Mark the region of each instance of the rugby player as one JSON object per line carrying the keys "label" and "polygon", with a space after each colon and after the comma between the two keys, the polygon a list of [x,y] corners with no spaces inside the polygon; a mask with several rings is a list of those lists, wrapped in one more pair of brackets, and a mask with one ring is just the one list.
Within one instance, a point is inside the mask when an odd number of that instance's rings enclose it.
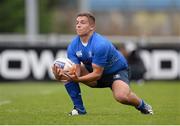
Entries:
{"label": "rugby player", "polygon": [[[88,13],[78,13],[76,20],[76,27],[75,27],[77,35],[68,46],[67,53],[68,58],[75,64],[75,71],[70,73],[69,72],[69,77],[68,82],[64,85],[74,105],[73,110],[68,114],[73,115],[82,115],[86,114],[86,110],[83,104],[79,83],[81,83],[94,88],[102,88],[109,87],[112,91],[114,97],[117,102],[127,105],[133,106],[143,114],[154,114],[151,106],[147,104],[144,100],[140,98],[130,89],[129,85],[128,68],[128,64],[124,56],[114,47],[110,41],[101,35],[95,32],[95,17],[91,13],[87,12]],[[57,66],[53,66],[53,72],[57,80],[58,80],[61,75],[61,70]]]}

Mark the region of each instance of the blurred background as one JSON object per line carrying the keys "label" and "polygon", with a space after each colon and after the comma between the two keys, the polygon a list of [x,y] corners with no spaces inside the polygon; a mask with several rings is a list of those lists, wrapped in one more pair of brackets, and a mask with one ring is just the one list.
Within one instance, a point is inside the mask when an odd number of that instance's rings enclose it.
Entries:
{"label": "blurred background", "polygon": [[95,15],[97,28],[96,31],[104,35],[111,40],[114,44],[127,58],[132,69],[132,80],[142,81],[143,80],[180,80],[180,1],[178,0],[12,0],[1,0],[0,3],[0,81],[29,80],[52,80],[53,78],[50,67],[55,59],[58,57],[66,57],[66,50],[67,46],[75,35],[75,20],[77,12],[90,11]]}
{"label": "blurred background", "polygon": [[16,0],[12,1],[8,0],[1,0],[0,9],[1,17],[0,30],[1,34],[27,34],[29,29],[28,30],[30,23],[33,27],[37,27],[33,30],[37,34],[74,34],[74,19],[77,13],[83,11],[89,11],[93,12],[97,19],[97,29],[100,33],[108,35],[136,36],[143,36],[141,35],[150,36],[154,35],[157,36],[176,36],[180,35],[180,11],[180,0],[110,0],[71,0]]}

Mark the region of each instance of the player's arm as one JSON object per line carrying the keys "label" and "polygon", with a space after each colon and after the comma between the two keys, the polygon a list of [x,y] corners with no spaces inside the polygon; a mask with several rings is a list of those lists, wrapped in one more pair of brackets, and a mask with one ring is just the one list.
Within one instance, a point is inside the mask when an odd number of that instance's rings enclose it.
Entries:
{"label": "player's arm", "polygon": [[92,64],[93,70],[94,71],[84,76],[79,77],[79,82],[85,83],[88,82],[96,81],[101,78],[104,68],[99,66],[95,64]]}
{"label": "player's arm", "polygon": [[[99,79],[100,79],[101,76],[103,72],[104,68],[99,66],[95,64],[92,64],[93,70],[94,71],[86,75],[82,76],[78,76],[77,74],[71,75],[70,76],[73,81],[78,82],[86,83],[96,81]],[[79,70],[81,69],[77,67],[76,71],[78,72],[78,68]]]}
{"label": "player's arm", "polygon": [[75,70],[74,69],[74,74],[78,76],[78,78],[81,74],[81,65],[79,64],[74,64],[74,66],[73,66]]}

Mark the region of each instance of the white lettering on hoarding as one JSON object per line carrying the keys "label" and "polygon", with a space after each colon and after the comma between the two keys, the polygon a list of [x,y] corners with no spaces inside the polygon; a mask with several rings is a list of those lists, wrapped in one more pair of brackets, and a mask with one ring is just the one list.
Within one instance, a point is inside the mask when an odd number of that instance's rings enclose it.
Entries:
{"label": "white lettering on hoarding", "polygon": [[[178,58],[180,54],[178,56],[178,52],[173,50],[154,50],[151,52],[144,50],[142,51],[141,52],[141,56],[146,67],[147,68],[146,79],[175,79],[178,77],[180,70],[179,72],[180,63],[180,59]],[[167,69],[162,68],[161,65],[163,61],[167,61],[170,62],[171,65],[170,68],[165,68]]]}
{"label": "white lettering on hoarding", "polygon": [[[55,56],[54,56],[52,51],[50,50],[44,50],[38,55],[37,51],[32,49],[33,50],[30,50],[26,51],[22,49],[16,50],[6,49],[0,53],[0,77],[9,80],[22,80],[26,79],[31,76],[32,77],[36,80],[41,80],[45,79],[45,75],[48,75],[49,78],[52,79],[54,78],[51,70],[51,66],[54,60],[59,57],[66,57],[66,52],[65,50],[61,50],[57,52]],[[180,80],[180,54],[178,51],[172,50],[161,50],[155,49],[151,51],[145,50],[141,50],[140,54],[147,69],[145,76],[146,79],[174,79],[179,78]],[[9,67],[9,63],[13,61],[18,61],[20,65],[19,67],[14,67],[16,68]],[[169,67],[165,68],[161,67],[163,61],[167,61],[170,63]]]}
{"label": "white lettering on hoarding", "polygon": [[[13,50],[7,49],[0,54],[0,76],[5,79],[14,80],[22,80],[28,78],[32,72],[32,74],[33,78],[37,80],[43,80],[45,77],[46,73],[48,73],[49,78],[52,79],[54,78],[51,70],[52,64],[55,59],[51,50],[45,50],[40,53],[40,56],[38,56],[37,52],[34,50],[25,51],[23,50]],[[20,65],[21,66],[17,68],[13,68],[9,67],[9,63],[14,61],[18,61]],[[64,56],[66,53],[66,51],[60,51],[56,54],[59,54],[55,57]]]}
{"label": "white lettering on hoarding", "polygon": [[44,77],[47,71],[48,71],[49,76],[52,77],[51,66],[54,60],[53,55],[51,51],[45,50],[41,52],[40,57],[38,57],[37,53],[33,50],[31,50],[26,54],[30,57],[28,57],[30,65],[30,68],[32,68],[32,73],[35,79],[40,80],[44,79]]}
{"label": "white lettering on hoarding", "polygon": [[[28,58],[25,51],[21,50],[6,50],[1,53],[1,67],[0,65],[1,72],[1,76],[6,79],[23,79],[27,78],[30,72],[29,61],[28,63]],[[20,67],[18,68],[9,68],[9,62],[12,61],[16,61],[20,62]]]}
{"label": "white lettering on hoarding", "polygon": [[[153,51],[152,55],[153,69],[153,73],[152,78],[155,79],[173,79],[177,78],[178,72],[178,55],[176,51],[170,50],[163,51],[163,50],[158,51],[157,49],[157,51]],[[161,66],[162,61],[169,61],[171,63],[171,67],[168,69],[162,69]]]}

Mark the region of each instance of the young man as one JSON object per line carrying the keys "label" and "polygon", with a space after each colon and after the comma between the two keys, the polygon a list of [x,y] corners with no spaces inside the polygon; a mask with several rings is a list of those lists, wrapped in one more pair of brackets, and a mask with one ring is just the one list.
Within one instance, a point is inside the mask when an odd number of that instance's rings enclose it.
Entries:
{"label": "young man", "polygon": [[[68,47],[67,53],[68,57],[75,65],[75,71],[70,73],[69,72],[69,76],[68,83],[65,84],[65,87],[74,104],[74,108],[70,114],[71,115],[82,115],[87,114],[81,97],[79,83],[80,82],[91,87],[95,87],[99,88],[110,87],[112,91],[114,98],[119,102],[123,104],[133,106],[143,114],[153,114],[152,107],[146,103],[132,92],[129,86],[128,71],[128,65],[126,60],[122,54],[117,50],[115,48],[110,41],[105,38],[99,34],[95,32],[95,19],[93,15],[89,13],[81,13],[77,15],[76,22],[76,30],[77,36],[73,40]],[[62,70],[55,66],[52,68],[55,76],[57,80],[62,74]]]}

